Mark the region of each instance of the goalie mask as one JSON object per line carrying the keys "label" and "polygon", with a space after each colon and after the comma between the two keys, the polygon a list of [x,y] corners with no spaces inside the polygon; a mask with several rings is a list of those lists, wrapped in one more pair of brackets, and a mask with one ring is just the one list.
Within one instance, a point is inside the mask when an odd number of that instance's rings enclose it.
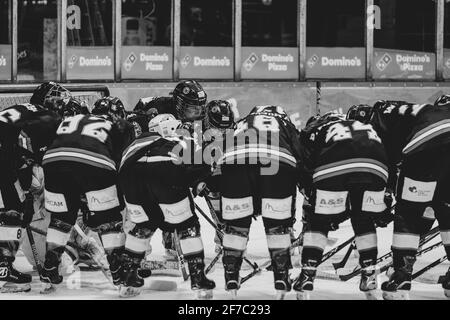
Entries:
{"label": "goalie mask", "polygon": [[181,121],[177,120],[173,115],[167,114],[161,114],[153,118],[149,123],[149,132],[153,132],[157,133],[163,137],[170,137],[177,136],[177,129],[181,126]]}
{"label": "goalie mask", "polygon": [[53,111],[58,112],[64,104],[66,104],[72,96],[70,92],[65,88],[59,84],[52,82],[45,82],[39,86],[35,89],[31,98],[30,99],[30,103],[34,105],[39,105]]}

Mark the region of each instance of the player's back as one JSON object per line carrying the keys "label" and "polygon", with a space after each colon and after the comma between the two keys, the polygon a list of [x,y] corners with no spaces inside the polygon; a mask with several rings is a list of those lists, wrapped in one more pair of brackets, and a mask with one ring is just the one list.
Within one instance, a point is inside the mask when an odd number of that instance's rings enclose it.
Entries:
{"label": "player's back", "polygon": [[261,106],[253,109],[251,113],[245,118],[238,122],[237,127],[234,133],[234,140],[231,144],[227,135],[226,140],[226,147],[224,155],[219,163],[228,164],[241,164],[245,158],[246,163],[256,164],[255,161],[261,160],[264,162],[275,160],[296,167],[297,163],[300,159],[300,147],[297,135],[298,132],[283,109],[276,106]]}
{"label": "player's back", "polygon": [[112,170],[116,170],[116,165],[114,159],[114,149],[112,136],[114,128],[112,122],[104,118],[90,115],[78,115],[66,119],[62,122],[57,131],[57,137],[49,149],[44,158],[44,163],[56,161],[72,161],[84,163]]}

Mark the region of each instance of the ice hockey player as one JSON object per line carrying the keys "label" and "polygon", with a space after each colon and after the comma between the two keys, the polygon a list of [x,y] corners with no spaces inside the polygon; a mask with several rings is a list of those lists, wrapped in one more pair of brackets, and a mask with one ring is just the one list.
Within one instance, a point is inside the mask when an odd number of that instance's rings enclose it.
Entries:
{"label": "ice hockey player", "polygon": [[274,276],[274,285],[277,292],[277,299],[282,299],[292,288],[289,272],[292,268],[290,251],[291,239],[291,230],[295,221],[295,208],[298,177],[298,163],[301,159],[301,147],[297,137],[298,131],[284,110],[278,106],[256,106],[248,116],[238,122],[234,138],[226,142],[226,148],[223,156],[219,162],[222,172],[220,179],[220,189],[222,209],[222,216],[225,226],[225,233],[223,241],[224,252],[222,260],[224,265],[226,289],[235,297],[240,287],[240,272],[244,253],[247,247],[252,218],[262,215],[264,223]]}
{"label": "ice hockey player", "polygon": [[123,151],[124,146],[129,145],[134,138],[134,128],[122,118],[122,109],[123,105],[118,98],[106,97],[96,102],[92,111],[96,115],[78,115],[67,118],[62,122],[57,131],[57,137],[44,157],[45,191],[45,209],[52,214],[47,236],[47,251],[41,280],[43,284],[42,293],[50,293],[54,291],[57,285],[62,283],[63,279],[58,270],[63,252],[70,236],[70,232],[76,221],[81,205],[80,195],[85,195],[89,212],[85,218],[85,222],[89,228],[98,233],[106,253],[114,284],[119,285],[121,273],[121,256],[125,241],[125,236],[123,232],[121,211],[124,206],[122,199],[117,187],[118,179],[116,167]]}
{"label": "ice hockey player", "polygon": [[23,274],[13,268],[13,263],[24,232],[23,228],[27,227],[31,221],[34,213],[33,204],[34,194],[40,194],[42,187],[42,176],[40,168],[43,154],[56,136],[56,131],[60,122],[60,117],[55,113],[46,109],[39,105],[27,104],[13,106],[0,111],[0,237],[0,281],[6,283],[1,290],[5,292],[18,292],[30,290],[31,276]]}
{"label": "ice hockey player", "polygon": [[[155,116],[159,114],[170,114],[182,122],[187,129],[192,132],[194,131],[194,122],[203,120],[205,116],[205,109],[207,101],[207,95],[200,83],[194,80],[183,80],[178,83],[170,96],[164,97],[149,97],[140,99],[133,111],[136,112],[144,112]],[[171,258],[176,257],[176,253],[173,241],[173,235],[167,232],[163,232],[163,243],[166,250],[166,257]]]}
{"label": "ice hockey player", "polygon": [[[218,160],[222,157],[226,142],[227,134],[231,134],[232,140],[236,126],[235,118],[230,102],[223,100],[213,100],[208,103],[206,107],[206,115],[203,121],[204,135],[203,133],[204,154],[211,158],[207,160],[213,167],[213,174],[205,181],[207,188],[204,195],[202,192],[199,196],[206,196],[211,203],[214,209],[213,217],[220,230],[223,229],[223,223],[220,202],[220,195],[219,188],[221,169],[217,164]],[[220,234],[216,233],[215,241],[216,245],[216,253],[221,252],[222,243]]]}
{"label": "ice hockey player", "polygon": [[[398,299],[408,299],[411,288],[412,273],[420,238],[423,220],[422,216],[427,207],[433,207],[440,228],[441,236],[448,258],[450,253],[450,199],[449,195],[450,171],[449,163],[450,159],[450,107],[449,103],[423,104],[406,104],[399,102],[380,101],[375,104],[370,122],[378,133],[386,147],[390,163],[399,164],[400,174],[398,180],[396,214],[402,218],[394,223],[393,252],[394,272],[388,281],[382,284],[383,296],[387,300]],[[450,271],[444,278],[442,285],[446,295],[450,297]]]}
{"label": "ice hockey player", "polygon": [[365,293],[368,299],[375,299],[374,291],[377,287],[376,263],[378,252],[376,226],[386,226],[392,216],[388,207],[385,202],[385,193],[388,176],[387,156],[380,139],[373,128],[358,121],[347,120],[345,115],[331,112],[325,115],[311,118],[300,134],[301,141],[306,150],[304,159],[305,171],[311,172],[310,185],[304,180],[305,196],[311,205],[311,212],[305,212],[306,226],[305,230],[302,257],[302,270],[293,287],[298,293],[298,300],[308,299],[314,288],[314,284],[317,268],[320,264],[327,241],[328,233],[337,229],[341,223],[350,218],[356,237],[356,245],[359,255],[362,269],[360,285],[360,290]]}
{"label": "ice hockey player", "polygon": [[198,291],[198,297],[207,299],[212,297],[212,291],[216,284],[205,276],[204,250],[200,232],[200,225],[195,212],[193,200],[189,188],[195,186],[197,181],[201,181],[211,173],[211,167],[202,163],[196,164],[191,160],[192,140],[189,136],[178,137],[177,130],[182,123],[171,115],[161,114],[152,119],[149,125],[150,133],[144,133],[125,150],[120,167],[120,184],[125,196],[126,205],[132,221],[137,225],[127,235],[124,257],[125,265],[122,274],[123,287],[121,291],[121,296],[126,297],[134,296],[139,294],[144,283],[138,271],[148,247],[150,238],[157,228],[175,234],[175,241],[179,242],[179,254],[188,264],[192,290]]}

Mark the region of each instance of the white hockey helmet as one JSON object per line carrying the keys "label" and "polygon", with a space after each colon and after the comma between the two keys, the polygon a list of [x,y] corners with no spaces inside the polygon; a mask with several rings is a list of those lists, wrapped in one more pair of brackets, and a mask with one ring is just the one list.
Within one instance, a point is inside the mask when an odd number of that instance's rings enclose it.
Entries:
{"label": "white hockey helmet", "polygon": [[160,114],[153,118],[149,123],[149,132],[154,132],[158,133],[163,137],[168,137],[175,136],[176,134],[176,130],[180,127],[181,123],[181,121],[177,120],[173,115],[169,114]]}

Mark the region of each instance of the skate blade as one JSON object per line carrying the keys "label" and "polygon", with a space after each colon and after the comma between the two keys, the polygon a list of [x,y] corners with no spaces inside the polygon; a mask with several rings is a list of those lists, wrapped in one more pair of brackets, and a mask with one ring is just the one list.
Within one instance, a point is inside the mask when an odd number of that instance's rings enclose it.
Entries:
{"label": "skate blade", "polygon": [[3,294],[8,293],[17,293],[30,292],[31,290],[31,286],[29,283],[25,284],[6,283],[1,287],[0,292],[1,293]]}
{"label": "skate blade", "polygon": [[42,287],[40,291],[40,294],[46,295],[51,294],[55,292],[56,292],[57,286],[50,283],[44,283],[43,282]]}
{"label": "skate blade", "polygon": [[141,288],[125,287],[121,287],[119,290],[119,296],[122,298],[132,298],[138,296],[139,296],[142,291],[142,289]]}
{"label": "skate blade", "polygon": [[200,290],[198,291],[197,292],[197,300],[212,300],[213,298],[213,291],[211,290]]}
{"label": "skate blade", "polygon": [[367,300],[380,300],[377,294],[377,291],[375,290],[372,290],[364,292],[365,296]]}
{"label": "skate blade", "polygon": [[232,289],[234,290],[228,290],[228,291],[230,295],[232,300],[237,300],[237,294],[238,290],[236,289]]}
{"label": "skate blade", "polygon": [[287,293],[287,291],[279,290],[278,290],[276,294],[276,297],[275,297],[277,301],[285,300]]}
{"label": "skate blade", "polygon": [[297,300],[302,300],[307,301],[311,300],[311,293],[308,291],[305,291],[301,292],[297,292]]}
{"label": "skate blade", "polygon": [[383,294],[383,299],[386,300],[410,300],[409,293],[409,291],[403,290],[399,290],[395,292],[390,292],[384,291]]}

